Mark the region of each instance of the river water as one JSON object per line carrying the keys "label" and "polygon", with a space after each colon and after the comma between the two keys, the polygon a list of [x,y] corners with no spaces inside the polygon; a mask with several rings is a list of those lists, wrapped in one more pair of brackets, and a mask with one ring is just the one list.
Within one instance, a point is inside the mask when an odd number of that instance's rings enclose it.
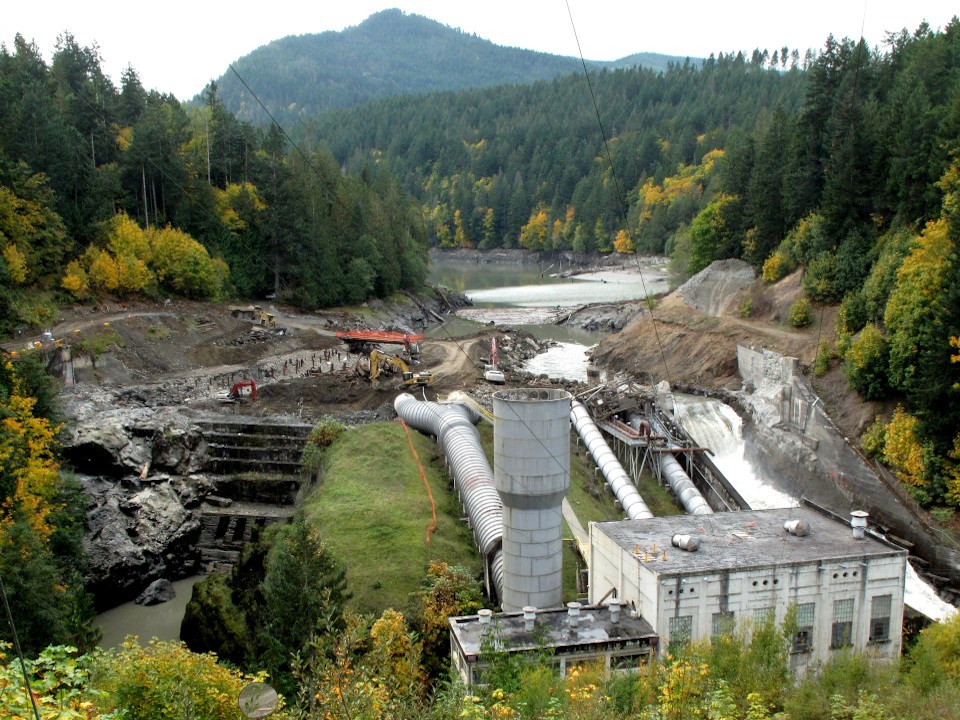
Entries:
{"label": "river water", "polygon": [[127,635],[138,635],[142,644],[155,637],[159,640],[178,640],[180,636],[180,627],[185,611],[186,606],[191,597],[193,585],[202,577],[197,576],[172,582],[177,597],[169,601],[148,607],[129,602],[99,614],[94,622],[103,632],[101,647],[110,648],[118,647]]}
{"label": "river water", "polygon": [[558,277],[559,266],[488,264],[440,259],[431,263],[431,282],[464,292],[474,305],[459,310],[455,319],[429,329],[428,336],[438,338],[463,336],[476,332],[491,323],[523,330],[542,340],[555,340],[555,345],[526,363],[524,369],[535,374],[544,374],[549,377],[586,381],[588,360],[585,353],[603,337],[603,333],[591,332],[576,327],[555,325],[555,320],[571,308],[586,304],[634,301],[667,290],[667,277],[661,268],[644,268],[642,281],[636,272],[605,270],[569,277]]}

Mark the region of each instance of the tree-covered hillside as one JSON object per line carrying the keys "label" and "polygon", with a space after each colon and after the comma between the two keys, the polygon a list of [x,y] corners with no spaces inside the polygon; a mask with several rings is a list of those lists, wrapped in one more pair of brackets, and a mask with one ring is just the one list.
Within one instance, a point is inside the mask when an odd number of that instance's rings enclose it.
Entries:
{"label": "tree-covered hillside", "polygon": [[[359,25],[340,31],[284,37],[259,48],[234,62],[234,67],[273,115],[284,124],[333,109],[350,107],[393,96],[531,82],[577,73],[583,68],[579,59],[502,46],[421,16],[394,9],[377,12]],[[241,118],[261,123],[269,121],[255,100],[229,69],[216,81],[226,107]],[[636,65],[660,69],[679,58],[650,53],[641,53],[609,63],[589,62],[590,67],[623,67]]]}
{"label": "tree-covered hillside", "polygon": [[270,292],[303,307],[356,302],[420,284],[426,273],[426,235],[418,211],[390,177],[371,171],[354,178],[345,176],[329,153],[319,149],[304,156],[292,151],[277,128],[262,129],[240,121],[225,108],[214,85],[207,89],[202,103],[188,108],[169,95],[145,91],[134,69],[124,71],[119,89],[103,74],[97,50],[80,46],[68,34],[60,38],[49,67],[36,47],[17,35],[13,48],[0,51],[0,331],[20,323],[37,324],[49,321],[51,303],[57,299],[136,294],[154,296],[217,297],[228,293],[253,298]]}
{"label": "tree-covered hillside", "polygon": [[[868,398],[902,403],[902,410],[874,429],[867,449],[882,455],[926,506],[960,506],[960,354],[960,273],[957,208],[960,149],[960,20],[939,31],[927,27],[891,34],[882,49],[829,37],[821,51],[802,59],[788,49],[712,57],[700,67],[685,63],[662,72],[634,69],[602,72],[562,78],[528,85],[393,99],[320,116],[300,126],[303,137],[323,140],[347,168],[386,167],[420,200],[435,244],[451,247],[525,247],[535,250],[670,253],[678,269],[691,275],[718,258],[743,258],[770,282],[803,267],[804,302],[841,303],[837,328],[841,341],[836,348],[823,348],[819,366],[828,368],[831,352],[843,359],[852,386]],[[792,316],[797,325],[811,320],[809,305],[800,304]],[[603,142],[594,109],[593,96],[607,143]]]}
{"label": "tree-covered hillside", "polygon": [[[618,229],[623,229],[622,201],[635,206],[638,189],[649,180],[660,184],[669,176],[690,176],[711,150],[725,147],[731,134],[752,133],[778,106],[793,114],[801,107],[806,75],[796,65],[790,70],[769,70],[759,53],[757,62],[749,62],[740,54],[710,59],[700,68],[690,62],[673,66],[665,73],[635,68],[597,73],[590,77],[604,131],[609,137],[615,173],[608,163],[589,89],[582,73],[540,83],[380,101],[368,106],[324,114],[301,125],[302,136],[324,141],[346,167],[387,166],[423,202],[436,242],[443,246],[464,245],[490,247],[523,245],[535,249],[611,250]],[[662,252],[679,219],[688,221],[699,207],[708,177],[704,177],[670,209],[655,215],[645,227],[640,245],[645,252]],[[524,225],[546,221],[546,236],[538,229],[529,240],[520,241]]]}

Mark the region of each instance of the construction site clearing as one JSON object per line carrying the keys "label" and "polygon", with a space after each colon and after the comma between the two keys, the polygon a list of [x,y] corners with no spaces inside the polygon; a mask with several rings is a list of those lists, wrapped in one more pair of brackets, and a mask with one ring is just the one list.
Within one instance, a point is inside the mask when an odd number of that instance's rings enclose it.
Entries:
{"label": "construction site clearing", "polygon": [[[491,338],[498,340],[500,369],[519,383],[524,362],[551,344],[507,327],[493,327],[465,337],[423,340],[423,334],[412,332],[404,324],[424,320],[420,299],[361,312],[335,311],[306,314],[270,307],[242,307],[183,301],[162,303],[114,304],[69,308],[63,314],[63,320],[44,334],[57,339],[56,348],[66,347],[72,369],[65,398],[68,406],[78,403],[114,408],[176,406],[205,413],[296,419],[307,424],[329,414],[349,423],[381,420],[401,387],[415,388],[431,399],[455,390],[490,392],[494,386],[483,377],[491,361]],[[23,352],[33,338],[22,338],[3,345],[7,353]],[[431,309],[430,320],[439,314]]]}

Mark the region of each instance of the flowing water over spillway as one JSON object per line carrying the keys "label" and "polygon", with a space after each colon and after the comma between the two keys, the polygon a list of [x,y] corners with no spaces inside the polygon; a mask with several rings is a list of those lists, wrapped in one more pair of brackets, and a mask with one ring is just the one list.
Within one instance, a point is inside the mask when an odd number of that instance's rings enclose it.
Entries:
{"label": "flowing water over spillway", "polygon": [[698,444],[711,449],[714,454],[712,459],[749,505],[754,509],[793,507],[798,505],[797,498],[781,489],[759,468],[747,458],[743,421],[733,408],[719,400],[690,395],[674,394],[675,414],[680,424]]}

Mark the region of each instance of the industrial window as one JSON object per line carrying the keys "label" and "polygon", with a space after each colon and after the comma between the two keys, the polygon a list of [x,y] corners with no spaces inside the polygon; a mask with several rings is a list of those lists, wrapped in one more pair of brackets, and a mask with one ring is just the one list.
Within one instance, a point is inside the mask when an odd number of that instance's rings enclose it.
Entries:
{"label": "industrial window", "polygon": [[679,648],[689,643],[692,638],[692,615],[669,618],[669,641],[671,648]]}
{"label": "industrial window", "polygon": [[839,648],[848,646],[852,644],[852,634],[854,610],[854,599],[850,599],[838,600],[834,601],[833,623],[832,627],[831,644],[831,648]]}
{"label": "industrial window", "polygon": [[769,621],[772,621],[774,614],[774,609],[771,607],[754,608],[754,621],[755,625],[763,625]]}
{"label": "industrial window", "polygon": [[797,623],[797,631],[794,636],[793,647],[793,652],[803,652],[812,649],[812,640],[815,609],[815,603],[804,603],[797,605],[796,617]]}
{"label": "industrial window", "polygon": [[869,642],[879,642],[889,640],[890,636],[890,619],[892,595],[887,595],[873,596],[871,604],[871,614]]}
{"label": "industrial window", "polygon": [[735,629],[735,616],[733,611],[721,611],[712,614],[712,628],[711,630],[712,636],[729,635],[733,633]]}

